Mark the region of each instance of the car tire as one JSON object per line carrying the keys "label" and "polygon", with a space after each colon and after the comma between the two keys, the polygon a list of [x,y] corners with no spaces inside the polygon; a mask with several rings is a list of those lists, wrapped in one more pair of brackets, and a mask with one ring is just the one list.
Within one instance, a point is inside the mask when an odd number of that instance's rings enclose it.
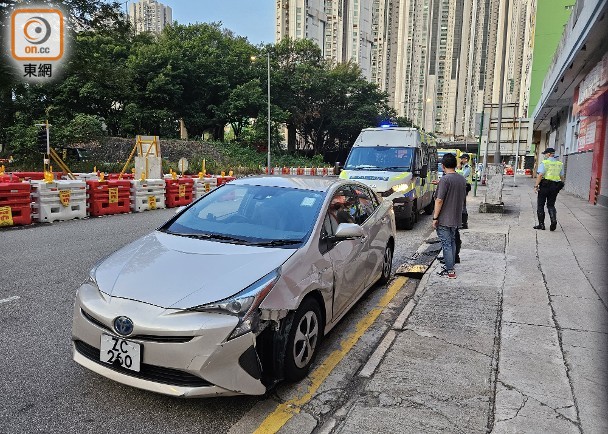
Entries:
{"label": "car tire", "polygon": [[316,301],[312,298],[306,298],[295,312],[290,330],[285,353],[285,379],[288,381],[298,381],[306,376],[315,357],[319,346],[322,334],[322,319],[320,307]]}
{"label": "car tire", "polygon": [[381,284],[386,284],[390,280],[392,267],[393,253],[393,248],[391,243],[389,242],[386,247],[384,253],[382,265],[382,273],[380,279],[377,281]]}

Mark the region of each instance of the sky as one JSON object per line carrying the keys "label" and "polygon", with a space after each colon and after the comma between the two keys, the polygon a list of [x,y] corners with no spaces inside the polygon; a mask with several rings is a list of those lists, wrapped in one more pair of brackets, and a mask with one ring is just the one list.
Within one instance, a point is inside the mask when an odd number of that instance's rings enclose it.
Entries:
{"label": "sky", "polygon": [[158,0],[163,4],[172,8],[173,20],[181,24],[209,22],[221,22],[224,28],[229,29],[237,35],[247,37],[250,43],[256,45],[262,43],[274,43],[276,0]]}

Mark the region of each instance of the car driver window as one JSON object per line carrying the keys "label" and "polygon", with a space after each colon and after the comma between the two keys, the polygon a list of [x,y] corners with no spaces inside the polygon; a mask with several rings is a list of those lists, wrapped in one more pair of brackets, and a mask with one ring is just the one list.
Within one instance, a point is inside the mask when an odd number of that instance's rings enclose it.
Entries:
{"label": "car driver window", "polygon": [[346,188],[342,188],[335,193],[331,200],[328,211],[332,233],[335,233],[339,224],[342,223],[356,223],[354,215],[356,210],[356,201],[351,191]]}
{"label": "car driver window", "polygon": [[357,223],[362,224],[372,215],[378,205],[378,203],[374,195],[369,192],[366,188],[360,187],[356,186],[358,187],[354,187],[354,191],[357,197],[358,201],[358,207],[359,209]]}

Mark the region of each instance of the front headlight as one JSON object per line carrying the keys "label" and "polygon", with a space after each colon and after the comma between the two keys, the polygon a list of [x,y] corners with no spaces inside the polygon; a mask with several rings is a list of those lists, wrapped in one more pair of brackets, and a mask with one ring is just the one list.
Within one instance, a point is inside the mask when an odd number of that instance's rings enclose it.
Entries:
{"label": "front headlight", "polygon": [[395,191],[394,192],[398,193],[405,192],[412,190],[414,187],[414,183],[410,184],[409,183],[405,183],[403,184],[399,184],[391,188]]}
{"label": "front headlight", "polygon": [[[96,278],[96,271],[97,267],[96,266],[90,270],[88,275],[86,279],[79,285],[79,288],[84,285],[88,285],[92,286],[98,290],[99,292],[99,287]],[[78,289],[77,288],[76,293],[78,293]]]}
{"label": "front headlight", "polygon": [[280,269],[276,269],[251,285],[230,298],[215,302],[197,306],[190,309],[203,312],[216,312],[239,316],[239,322],[229,337],[230,340],[250,331],[255,331],[259,321],[258,308],[261,303],[268,294],[280,277]]}

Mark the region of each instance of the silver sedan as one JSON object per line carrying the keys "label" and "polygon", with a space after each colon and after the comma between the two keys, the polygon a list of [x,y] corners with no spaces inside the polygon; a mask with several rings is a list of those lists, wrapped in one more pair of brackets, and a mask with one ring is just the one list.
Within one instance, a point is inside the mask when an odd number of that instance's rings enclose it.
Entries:
{"label": "silver sedan", "polygon": [[72,341],[74,360],[90,370],[123,384],[168,395],[186,397],[245,394],[260,395],[280,380],[296,381],[306,376],[322,339],[369,288],[379,281],[385,283],[390,278],[395,238],[395,220],[391,202],[381,200],[366,186],[358,182],[318,177],[251,177],[233,181],[211,192],[186,208],[157,230],[117,251],[95,266],[77,292],[73,316]]}

